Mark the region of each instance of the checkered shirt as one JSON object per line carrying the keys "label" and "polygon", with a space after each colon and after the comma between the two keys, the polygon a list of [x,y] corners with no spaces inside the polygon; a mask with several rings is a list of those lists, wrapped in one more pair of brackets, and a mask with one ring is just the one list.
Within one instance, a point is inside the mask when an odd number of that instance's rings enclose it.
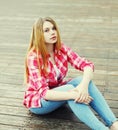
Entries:
{"label": "checkered shirt", "polygon": [[[60,76],[58,77],[57,78],[56,71],[54,68],[54,66],[52,63],[50,59],[50,55],[48,58],[48,70],[47,68],[48,73],[46,76],[42,71],[39,75],[39,72],[37,60],[37,56],[35,51],[30,52],[27,59],[28,65],[28,69],[29,73],[28,78],[27,88],[25,92],[23,104],[28,108],[32,108],[41,107],[40,99],[44,97],[46,93],[47,90],[61,85],[66,83],[68,81],[64,81],[64,77],[66,76],[68,69],[68,63],[69,63],[76,69],[82,71],[84,70],[84,67],[89,66],[93,69],[94,69],[94,67],[93,63],[89,61],[84,58],[81,57],[71,49],[63,44],[60,50],[59,51],[55,50],[54,56],[55,58],[55,62],[58,69],[60,73]],[[42,59],[40,55],[39,56],[39,62],[42,68],[43,68]]]}

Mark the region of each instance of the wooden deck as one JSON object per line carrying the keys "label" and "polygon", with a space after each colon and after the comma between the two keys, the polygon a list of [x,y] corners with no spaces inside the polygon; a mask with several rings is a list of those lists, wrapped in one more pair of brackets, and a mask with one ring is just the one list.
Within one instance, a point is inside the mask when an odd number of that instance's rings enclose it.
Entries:
{"label": "wooden deck", "polygon": [[[23,96],[25,88],[22,86],[23,82],[24,60],[26,49],[28,45],[31,30],[34,22],[37,18],[41,17],[50,16],[56,20],[60,29],[62,40],[65,44],[71,47],[82,56],[83,56],[91,60],[95,63],[95,68],[94,81],[105,97],[114,113],[118,118],[118,0],[53,0],[13,0],[9,1],[5,0],[0,2],[0,66],[0,130],[65,130],[88,130],[90,129],[78,120],[76,118],[70,110],[63,107],[65,109],[59,109],[51,115],[44,116],[40,116],[32,115],[28,110],[24,108],[22,104]],[[78,74],[71,66],[67,77],[75,77],[81,73]]]}

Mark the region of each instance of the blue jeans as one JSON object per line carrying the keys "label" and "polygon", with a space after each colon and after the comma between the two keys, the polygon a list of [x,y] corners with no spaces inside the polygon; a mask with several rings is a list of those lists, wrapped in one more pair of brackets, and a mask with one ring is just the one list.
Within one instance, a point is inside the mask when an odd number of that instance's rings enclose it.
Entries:
{"label": "blue jeans", "polygon": [[[80,103],[76,103],[72,100],[62,101],[47,101],[43,99],[41,99],[42,108],[30,108],[30,111],[33,113],[42,115],[45,114],[49,113],[55,110],[60,107],[64,104],[67,103],[73,112],[78,118],[80,120],[83,122],[93,130],[108,130],[108,126],[109,128],[112,124],[114,122],[117,120],[113,113],[106,102],[104,98],[100,92],[97,88],[93,83],[92,80],[89,84],[89,93],[90,95],[94,100],[88,105]],[[67,91],[74,88],[75,87],[80,83],[82,79],[81,77],[76,77],[78,78],[73,79],[67,83],[67,84],[60,87],[54,88],[55,90],[60,91]],[[91,109],[91,108],[96,112],[97,112],[100,117],[101,117],[104,122],[104,124],[96,117]]]}

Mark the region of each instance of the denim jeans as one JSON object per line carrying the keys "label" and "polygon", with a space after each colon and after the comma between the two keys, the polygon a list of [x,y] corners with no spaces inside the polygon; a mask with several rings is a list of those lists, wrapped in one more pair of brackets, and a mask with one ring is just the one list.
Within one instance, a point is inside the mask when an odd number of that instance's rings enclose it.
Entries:
{"label": "denim jeans", "polygon": [[[47,101],[43,99],[41,99],[42,108],[30,108],[30,111],[33,113],[42,115],[45,114],[49,113],[55,110],[60,107],[64,104],[67,103],[73,112],[77,117],[77,118],[83,122],[93,130],[108,130],[108,126],[109,128],[112,124],[114,122],[117,120],[115,116],[109,107],[104,98],[98,89],[94,84],[91,80],[88,88],[90,96],[93,98],[93,99],[89,105],[84,104],[80,103],[76,103],[72,100],[62,101]],[[82,79],[81,77],[76,77],[78,78],[73,79],[67,83],[67,84],[60,87],[53,88],[56,90],[59,91],[67,91],[74,88],[75,87],[80,83]],[[99,116],[103,121],[102,122],[96,117],[94,113],[91,109],[93,109]]]}

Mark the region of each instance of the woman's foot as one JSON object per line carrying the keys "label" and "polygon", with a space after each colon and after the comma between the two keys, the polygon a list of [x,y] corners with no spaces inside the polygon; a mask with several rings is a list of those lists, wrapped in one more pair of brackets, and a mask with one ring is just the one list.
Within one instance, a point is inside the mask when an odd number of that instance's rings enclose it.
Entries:
{"label": "woman's foot", "polygon": [[114,122],[110,128],[110,130],[118,130],[118,121]]}

